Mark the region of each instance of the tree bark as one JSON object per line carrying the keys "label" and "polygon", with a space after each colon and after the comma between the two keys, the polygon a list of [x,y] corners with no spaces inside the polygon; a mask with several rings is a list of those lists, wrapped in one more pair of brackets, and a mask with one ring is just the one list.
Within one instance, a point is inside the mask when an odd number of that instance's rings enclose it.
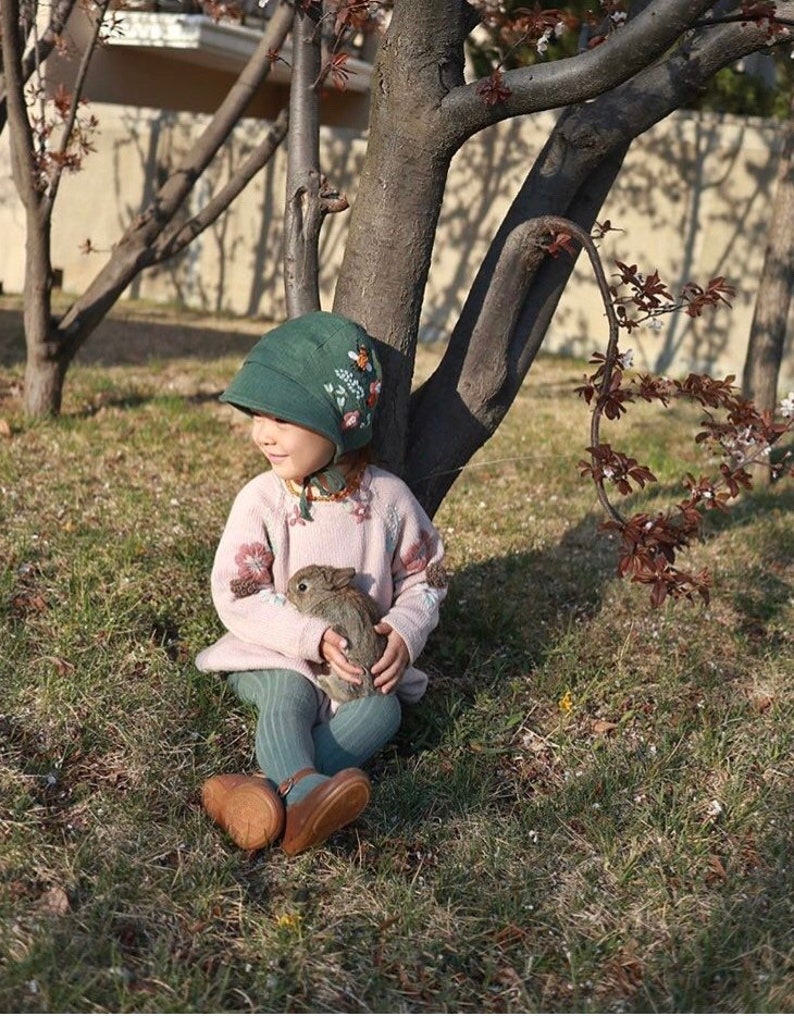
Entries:
{"label": "tree bark", "polygon": [[794,153],[794,109],[785,127],[783,148],[780,157],[775,196],[772,207],[769,235],[751,328],[748,350],[743,373],[742,394],[762,410],[774,410],[777,401],[779,374],[783,356],[794,281],[794,165],[791,158]]}
{"label": "tree bark", "polygon": [[318,247],[322,216],[320,196],[319,131],[320,123],[318,89],[322,63],[321,26],[322,4],[314,3],[305,9],[299,7],[296,11],[293,32],[293,61],[290,91],[290,127],[287,160],[287,190],[285,208],[284,279],[288,317],[293,317],[320,309]]}
{"label": "tree bark", "polygon": [[407,411],[421,308],[449,163],[455,148],[443,140],[441,102],[450,89],[463,84],[464,39],[470,28],[469,9],[459,0],[403,0],[396,4],[389,30],[381,44],[372,77],[371,94],[372,108],[367,152],[350,221],[345,253],[335,292],[334,309],[362,323],[378,342],[384,373],[384,390],[376,423],[376,442],[380,459],[398,474],[403,471],[407,431]]}

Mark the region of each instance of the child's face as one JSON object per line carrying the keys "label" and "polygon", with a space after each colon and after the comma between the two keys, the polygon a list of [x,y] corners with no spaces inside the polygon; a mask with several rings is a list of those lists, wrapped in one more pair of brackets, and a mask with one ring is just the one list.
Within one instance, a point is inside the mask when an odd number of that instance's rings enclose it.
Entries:
{"label": "child's face", "polygon": [[273,470],[281,479],[300,482],[306,477],[328,465],[335,455],[335,445],[326,437],[301,425],[285,421],[267,414],[256,414],[252,422],[252,440],[270,462]]}

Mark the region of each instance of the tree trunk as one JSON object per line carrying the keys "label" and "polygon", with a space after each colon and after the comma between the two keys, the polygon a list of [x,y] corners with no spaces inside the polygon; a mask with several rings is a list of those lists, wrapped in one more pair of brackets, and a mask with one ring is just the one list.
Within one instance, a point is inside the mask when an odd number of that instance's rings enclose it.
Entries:
{"label": "tree trunk", "polygon": [[287,189],[285,207],[284,276],[286,305],[289,318],[320,310],[319,277],[319,237],[322,220],[320,197],[319,138],[319,101],[317,90],[322,66],[321,47],[321,25],[322,5],[315,3],[306,8],[297,7],[292,35],[293,45],[293,59],[290,92],[290,124],[287,160]]}
{"label": "tree trunk", "polygon": [[37,205],[27,210],[27,231],[23,318],[27,350],[23,402],[25,413],[32,417],[57,416],[61,409],[63,383],[68,364],[63,355],[51,309],[52,273],[50,258],[50,216],[46,206]]}
{"label": "tree trunk", "polygon": [[32,334],[27,337],[27,354],[24,378],[24,412],[31,417],[40,418],[60,415],[62,404],[63,385],[68,365],[56,352],[53,356],[47,351],[53,348],[56,335],[54,327],[47,331],[42,328],[41,334]]}
{"label": "tree trunk", "polygon": [[[465,464],[493,434],[508,411],[539,350],[555,310],[576,263],[576,258],[564,255],[555,259],[538,255],[538,246],[549,232],[541,223],[555,209],[589,232],[622,164],[629,143],[615,144],[614,150],[568,149],[571,169],[576,168],[582,183],[581,189],[548,204],[544,211],[543,203],[527,200],[538,192],[524,184],[505,222],[510,226],[488,253],[478,278],[482,288],[478,295],[476,283],[452,336],[445,356],[434,374],[412,396],[405,478],[429,514],[434,514]],[[555,150],[560,143],[567,148],[563,116],[553,137]],[[534,169],[550,168],[542,153]],[[500,300],[493,300],[493,292],[502,289]]]}
{"label": "tree trunk", "polygon": [[406,0],[396,5],[387,37],[382,41],[371,81],[372,109],[367,153],[350,222],[345,253],[336,288],[334,309],[358,321],[378,340],[386,384],[375,427],[379,458],[399,475],[403,470],[406,445],[408,407],[421,309],[449,165],[454,149],[439,143],[444,134],[440,103],[449,90],[463,82],[463,45],[470,13],[461,3]]}
{"label": "tree trunk", "polygon": [[743,395],[754,402],[760,410],[773,410],[777,401],[779,374],[783,355],[794,280],[794,164],[791,157],[794,152],[794,115],[791,115],[786,125],[778,172],[775,197],[771,211],[769,237],[756,301],[743,377]]}

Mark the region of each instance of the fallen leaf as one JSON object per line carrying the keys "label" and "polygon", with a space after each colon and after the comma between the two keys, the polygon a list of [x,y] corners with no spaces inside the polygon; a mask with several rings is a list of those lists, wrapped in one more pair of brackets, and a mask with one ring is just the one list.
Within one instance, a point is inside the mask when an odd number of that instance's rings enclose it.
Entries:
{"label": "fallen leaf", "polygon": [[60,887],[53,887],[42,894],[38,901],[38,908],[43,912],[53,916],[64,916],[70,911],[71,907],[67,893]]}
{"label": "fallen leaf", "polygon": [[709,870],[706,876],[706,880],[707,884],[713,884],[717,882],[723,882],[727,880],[727,873],[725,868],[720,859],[716,854],[709,857]]}
{"label": "fallen leaf", "polygon": [[58,674],[63,677],[75,670],[75,665],[64,659],[59,657],[54,657],[53,660]]}
{"label": "fallen leaf", "polygon": [[752,700],[752,704],[755,710],[759,712],[764,712],[770,709],[773,704],[774,700],[773,696],[769,694],[757,693]]}
{"label": "fallen leaf", "polygon": [[12,432],[11,427],[7,420],[3,418],[0,418],[0,437],[4,438],[8,438],[12,437]]}
{"label": "fallen leaf", "polygon": [[503,946],[524,941],[528,937],[528,933],[526,929],[522,928],[514,923],[510,922],[497,931],[494,937],[498,944]]}
{"label": "fallen leaf", "polygon": [[509,965],[505,965],[496,971],[495,978],[497,982],[509,987],[523,989],[524,985],[523,980],[515,968]]}
{"label": "fallen leaf", "polygon": [[607,720],[599,719],[592,722],[592,730],[594,734],[605,734],[617,729],[618,724]]}

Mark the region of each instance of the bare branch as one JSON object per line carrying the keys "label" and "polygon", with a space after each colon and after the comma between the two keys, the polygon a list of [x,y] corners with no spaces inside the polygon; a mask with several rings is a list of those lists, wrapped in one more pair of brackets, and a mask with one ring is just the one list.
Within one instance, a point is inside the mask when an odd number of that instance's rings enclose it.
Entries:
{"label": "bare branch", "polygon": [[[52,12],[50,21],[41,37],[33,47],[29,48],[22,61],[22,82],[27,82],[36,69],[40,67],[55,47],[77,0],[57,0]],[[0,72],[0,132],[2,132],[7,119],[7,100],[5,88],[4,76]]]}
{"label": "bare branch", "polygon": [[64,125],[58,152],[54,160],[54,171],[47,189],[44,203],[47,214],[51,214],[55,202],[66,163],[63,157],[69,147],[78,113],[82,93],[92,58],[100,36],[104,19],[112,0],[102,0],[94,5],[95,18],[90,39],[83,52],[74,85],[68,117]]}
{"label": "bare branch", "polygon": [[504,87],[508,93],[502,101],[488,106],[478,90],[479,82],[452,89],[441,104],[449,143],[456,149],[468,137],[488,126],[508,118],[585,101],[626,81],[660,57],[691,28],[693,17],[709,8],[712,0],[657,0],[633,18],[601,45],[570,58],[509,71],[503,75]]}
{"label": "bare branch", "polygon": [[292,26],[294,12],[290,1],[282,0],[269,21],[267,28],[254,53],[202,134],[180,164],[170,175],[146,210],[128,227],[106,263],[86,290],[67,311],[60,323],[65,342],[71,354],[82,344],[123,291],[143,268],[155,262],[157,255],[152,246],[169,224],[200,176],[220,149],[270,70]]}
{"label": "bare branch", "polygon": [[317,90],[321,74],[321,41],[320,24],[322,5],[314,2],[306,9],[296,11],[293,33],[293,64],[290,97],[290,141],[288,152],[284,263],[286,303],[289,317],[320,309],[318,269],[318,242],[322,219],[320,199],[319,136],[319,102]]}
{"label": "bare branch", "polygon": [[11,136],[11,151],[12,171],[16,187],[24,206],[29,211],[40,206],[43,197],[36,184],[36,169],[34,156],[35,140],[27,112],[24,93],[25,80],[22,70],[24,38],[20,26],[20,9],[19,0],[4,0],[0,6],[0,26],[3,68],[6,78],[8,119]]}

